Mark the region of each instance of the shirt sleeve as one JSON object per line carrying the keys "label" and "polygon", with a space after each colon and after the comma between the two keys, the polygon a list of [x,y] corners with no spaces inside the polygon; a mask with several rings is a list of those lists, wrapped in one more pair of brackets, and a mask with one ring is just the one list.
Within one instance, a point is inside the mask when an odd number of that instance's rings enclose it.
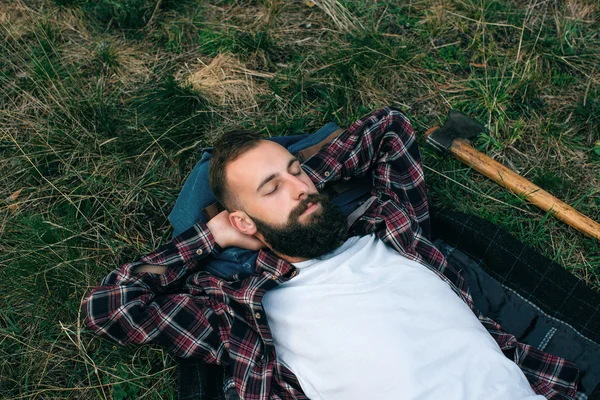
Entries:
{"label": "shirt sleeve", "polygon": [[416,220],[424,236],[428,237],[430,233],[430,226],[426,193],[420,153],[412,126],[406,116],[393,107],[386,107],[370,114],[354,123],[332,142],[327,144],[304,164],[305,169],[320,190],[328,183],[342,180],[346,181],[371,174],[374,194],[386,194],[403,206],[410,216]]}
{"label": "shirt sleeve", "polygon": [[370,176],[372,181],[372,193],[377,199],[356,222],[352,228],[357,234],[375,233],[385,242],[409,258],[425,263],[443,274],[446,263],[443,256],[430,240],[430,219],[420,152],[410,121],[397,109],[388,107],[375,111],[354,123],[335,140],[326,145],[302,166],[319,189],[332,182]]}
{"label": "shirt sleeve", "polygon": [[[122,344],[141,344],[152,343],[161,345],[170,349],[177,355],[183,357],[199,357],[210,363],[221,363],[225,342],[219,333],[220,321],[209,299],[199,285],[189,284],[190,272],[205,263],[215,250],[214,238],[204,223],[200,222],[168,243],[148,254],[111,272],[83,301],[82,308],[85,323],[98,334]],[[133,272],[137,267],[145,264],[167,266],[165,274],[139,273]]]}

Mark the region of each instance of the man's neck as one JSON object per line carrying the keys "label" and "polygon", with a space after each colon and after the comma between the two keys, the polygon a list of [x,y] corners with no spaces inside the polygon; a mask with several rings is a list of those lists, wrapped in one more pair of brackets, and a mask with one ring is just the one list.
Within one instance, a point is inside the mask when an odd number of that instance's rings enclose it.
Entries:
{"label": "man's neck", "polygon": [[[311,258],[301,257],[294,257],[288,256],[274,250],[269,246],[267,245],[271,251],[279,257],[288,262],[292,264],[301,262],[309,260]],[[334,251],[336,250],[345,243],[345,239],[344,241],[341,241],[339,245]],[[325,253],[328,254],[330,253]]]}
{"label": "man's neck", "polygon": [[293,257],[285,255],[271,249],[277,256],[288,262],[292,264],[309,260],[309,258],[299,257]]}

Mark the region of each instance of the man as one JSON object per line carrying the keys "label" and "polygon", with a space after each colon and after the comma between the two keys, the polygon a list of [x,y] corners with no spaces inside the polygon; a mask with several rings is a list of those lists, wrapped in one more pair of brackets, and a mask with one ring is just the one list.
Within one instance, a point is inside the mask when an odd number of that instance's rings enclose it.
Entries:
{"label": "man", "polygon": [[[167,347],[181,357],[198,357],[206,362],[221,364],[232,374],[239,397],[246,399],[472,399],[565,399],[574,397],[579,372],[573,364],[520,343],[476,310],[465,282],[429,240],[429,218],[420,155],[410,123],[397,109],[385,108],[362,118],[303,164],[282,147],[250,133],[224,137],[215,146],[211,167],[211,187],[218,200],[228,209],[206,223],[201,222],[157,250],[112,272],[84,303],[87,324],[97,332],[122,344],[156,343]],[[328,183],[371,175],[374,195],[365,205],[362,215],[348,226],[341,214],[319,191]],[[219,278],[201,269],[211,257],[227,246],[261,249],[252,275],[246,277]]]}

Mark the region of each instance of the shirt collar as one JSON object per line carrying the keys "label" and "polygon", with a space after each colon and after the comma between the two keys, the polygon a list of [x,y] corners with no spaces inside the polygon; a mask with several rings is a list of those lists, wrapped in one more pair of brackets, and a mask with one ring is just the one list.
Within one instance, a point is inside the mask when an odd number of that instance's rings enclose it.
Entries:
{"label": "shirt collar", "polygon": [[258,273],[265,271],[270,274],[280,277],[285,276],[292,271],[296,269],[292,264],[281,258],[274,253],[269,249],[261,249],[259,252],[256,263],[255,270]]}

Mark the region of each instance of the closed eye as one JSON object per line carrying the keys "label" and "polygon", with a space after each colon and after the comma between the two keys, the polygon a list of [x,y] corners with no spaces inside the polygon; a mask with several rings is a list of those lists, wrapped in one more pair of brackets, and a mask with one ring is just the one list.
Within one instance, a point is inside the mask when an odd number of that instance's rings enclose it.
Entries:
{"label": "closed eye", "polygon": [[292,164],[291,167],[296,167],[298,168],[298,172],[292,173],[292,175],[297,176],[301,175],[303,171],[303,170],[300,165],[300,162],[296,159],[295,159]]}
{"label": "closed eye", "polygon": [[[290,173],[294,176],[300,176],[303,172],[303,170],[300,166],[297,172]],[[290,162],[288,169],[292,167],[295,162],[299,166],[300,164],[298,160],[294,158]],[[267,193],[265,193],[265,197],[273,194],[277,191],[278,187],[278,185],[276,185],[273,190]],[[259,186],[259,188],[269,180],[276,178],[276,174],[275,174],[271,176]]]}

